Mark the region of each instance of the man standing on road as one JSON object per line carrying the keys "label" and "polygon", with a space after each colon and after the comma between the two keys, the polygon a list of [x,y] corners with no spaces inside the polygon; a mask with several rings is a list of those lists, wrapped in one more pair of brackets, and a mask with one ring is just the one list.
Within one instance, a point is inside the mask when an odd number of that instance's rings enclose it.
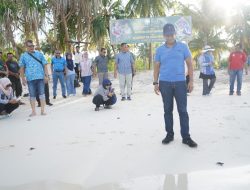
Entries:
{"label": "man standing on road", "polygon": [[101,48],[100,55],[95,58],[93,66],[95,67],[93,69],[94,73],[94,77],[96,74],[96,70],[97,70],[99,81],[99,85],[102,85],[104,79],[108,79],[108,59],[107,54],[106,56],[107,50],[105,48]]}
{"label": "man standing on road", "polygon": [[77,87],[81,87],[80,86],[79,82],[81,81],[80,70],[80,62],[82,59],[83,54],[80,52],[80,46],[76,46],[76,52],[74,54],[75,72],[76,74],[76,83]]}
{"label": "man standing on road", "polygon": [[230,56],[229,57],[228,71],[230,76],[230,90],[229,95],[233,95],[234,93],[234,84],[237,77],[237,92],[236,92],[238,96],[241,96],[242,81],[243,75],[243,70],[245,66],[247,60],[247,56],[243,50],[242,49],[241,44],[237,44],[235,50],[236,51],[231,52]]}
{"label": "man standing on road", "polygon": [[27,52],[23,53],[20,58],[20,65],[19,63],[20,69],[20,74],[22,81],[23,85],[29,84],[28,85],[28,86],[30,97],[30,105],[31,103],[32,112],[30,116],[35,116],[36,114],[35,108],[36,96],[38,92],[41,103],[41,115],[46,115],[45,112],[45,95],[44,88],[45,82],[48,82],[48,75],[47,62],[43,54],[38,51],[35,51],[34,45],[32,40],[29,40],[26,42]]}
{"label": "man standing on road", "polygon": [[197,145],[191,138],[189,132],[189,118],[187,110],[187,88],[185,78],[185,61],[188,69],[188,74],[190,78],[188,85],[189,92],[193,91],[193,74],[192,57],[189,49],[187,45],[181,42],[176,42],[176,32],[175,28],[173,24],[166,24],[163,29],[163,34],[166,40],[166,42],[156,50],[154,70],[154,81],[153,83],[155,92],[158,96],[160,92],[161,93],[164,105],[164,109],[165,127],[167,134],[161,143],[168,144],[174,140],[173,119],[173,114],[174,98],[176,102],[180,120],[182,143],[187,145],[190,147],[197,147]]}
{"label": "man standing on road", "polygon": [[[127,96],[127,100],[131,100],[131,95],[132,77],[132,73],[135,73],[135,69],[134,60],[130,52],[129,51],[128,46],[126,43],[122,43],[121,46],[121,51],[118,55],[117,53],[115,60],[114,77],[117,78],[117,71],[119,74],[119,80],[122,98],[122,101],[126,100],[126,94]],[[127,93],[125,92],[127,89]]]}
{"label": "man standing on road", "polygon": [[55,51],[55,55],[52,59],[51,64],[53,82],[53,99],[56,99],[57,93],[57,86],[58,80],[60,81],[62,94],[63,98],[66,98],[66,91],[65,82],[66,66],[66,62],[65,58],[61,56],[61,54],[59,50],[57,50]]}

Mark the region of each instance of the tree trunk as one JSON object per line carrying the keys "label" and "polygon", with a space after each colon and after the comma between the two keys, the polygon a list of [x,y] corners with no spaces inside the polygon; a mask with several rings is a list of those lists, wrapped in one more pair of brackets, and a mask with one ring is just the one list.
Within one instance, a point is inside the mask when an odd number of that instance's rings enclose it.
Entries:
{"label": "tree trunk", "polygon": [[91,26],[91,17],[90,16],[86,18],[87,25],[87,29],[86,42],[88,43],[85,43],[84,50],[85,51],[89,50],[88,49],[89,42],[90,40]]}
{"label": "tree trunk", "polygon": [[71,52],[71,46],[69,34],[68,30],[67,21],[65,17],[64,11],[63,13],[62,11],[61,16],[62,22],[65,34],[65,38],[66,48],[67,52]]}
{"label": "tree trunk", "polygon": [[37,50],[40,50],[41,49],[39,40],[38,33],[37,31],[34,31],[34,34],[36,42],[36,46]]}
{"label": "tree trunk", "polygon": [[19,58],[19,54],[16,43],[14,37],[13,31],[12,30],[8,31],[10,32],[10,39],[12,46],[12,47],[15,52],[15,56],[18,60]]}

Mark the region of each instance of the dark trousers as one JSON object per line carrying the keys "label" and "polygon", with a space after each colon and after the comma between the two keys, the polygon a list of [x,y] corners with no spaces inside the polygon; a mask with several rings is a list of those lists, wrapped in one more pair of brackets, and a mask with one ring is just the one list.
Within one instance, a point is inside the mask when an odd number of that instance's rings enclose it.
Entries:
{"label": "dark trousers", "polygon": [[0,104],[0,113],[4,111],[8,114],[12,113],[13,111],[19,107],[19,104],[18,103],[14,104],[13,104],[7,103],[9,104]]}
{"label": "dark trousers", "polygon": [[109,105],[114,105],[114,99],[116,99],[116,96],[114,95],[106,101],[104,101],[102,96],[100,95],[96,95],[93,99],[92,103],[93,102],[94,105],[95,103],[96,107],[100,107],[102,105],[111,106]]}
{"label": "dark trousers", "polygon": [[17,97],[21,96],[22,94],[22,87],[21,80],[13,76],[9,76],[10,82],[11,80],[13,90],[13,94]]}
{"label": "dark trousers", "polygon": [[[201,95],[208,95],[211,91],[214,86],[216,79],[217,78],[213,78],[213,79],[203,79],[203,94]],[[210,80],[210,82],[208,81]]]}
{"label": "dark trousers", "polygon": [[75,68],[76,77],[77,81],[81,81],[81,79],[79,67],[79,63],[75,63],[75,67],[74,70]]}
{"label": "dark trousers", "polygon": [[184,81],[176,82],[172,82],[160,81],[159,85],[164,105],[164,113],[165,125],[165,129],[168,135],[173,136],[174,136],[173,123],[173,115],[174,100],[175,98],[176,102],[180,120],[181,132],[181,134],[182,138],[185,139],[190,137],[189,130],[189,118],[187,110],[187,89],[186,82]]}
{"label": "dark trousers", "polygon": [[[49,96],[50,98],[49,89],[49,84],[47,83],[45,83],[45,98],[46,104],[49,104],[50,103],[50,99]],[[40,101],[38,93],[36,96],[36,99],[38,103],[38,105],[40,105]]]}

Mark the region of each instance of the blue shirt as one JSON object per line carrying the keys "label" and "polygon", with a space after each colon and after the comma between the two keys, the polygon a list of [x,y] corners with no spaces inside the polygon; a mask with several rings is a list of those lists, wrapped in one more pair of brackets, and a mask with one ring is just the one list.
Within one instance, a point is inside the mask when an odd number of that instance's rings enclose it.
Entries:
{"label": "blue shirt", "polygon": [[198,61],[200,65],[200,72],[206,75],[213,75],[215,74],[213,66],[214,62],[214,58],[213,55],[212,55],[208,53],[203,53],[198,59]]}
{"label": "blue shirt", "polygon": [[119,75],[120,74],[131,74],[132,72],[132,65],[134,64],[134,60],[130,52],[120,52],[120,53],[116,55],[115,62],[117,65]]}
{"label": "blue shirt", "polygon": [[35,51],[31,54],[33,55],[39,60],[43,63],[42,64],[36,60],[26,52],[22,54],[19,61],[19,65],[22,69],[23,66],[25,69],[25,74],[27,81],[37,80],[40,79],[44,79],[44,65],[48,64],[44,56],[41,52],[37,51]]}
{"label": "blue shirt", "polygon": [[174,82],[181,81],[185,81],[185,60],[190,57],[191,57],[191,54],[189,49],[187,45],[181,42],[176,42],[174,46],[173,47],[169,47],[165,44],[157,48],[155,56],[155,62],[160,62],[160,67],[159,80],[162,81]]}
{"label": "blue shirt", "polygon": [[66,65],[66,61],[65,58],[61,57],[58,58],[54,57],[53,57],[51,62],[53,69],[53,71],[57,72],[61,72],[64,71]]}

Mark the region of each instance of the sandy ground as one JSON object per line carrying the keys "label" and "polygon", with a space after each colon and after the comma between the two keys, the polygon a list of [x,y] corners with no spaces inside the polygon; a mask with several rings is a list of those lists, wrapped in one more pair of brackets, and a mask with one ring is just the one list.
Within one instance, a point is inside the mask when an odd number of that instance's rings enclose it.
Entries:
{"label": "sandy ground", "polygon": [[[201,82],[198,78],[198,72],[195,73],[195,90],[188,98],[188,107],[190,118],[190,130],[192,138],[200,145],[197,149],[191,149],[181,143],[179,120],[175,106],[175,140],[172,144],[164,146],[160,142],[165,136],[162,101],[160,96],[156,96],[153,92],[152,79],[152,71],[137,74],[134,83],[133,101],[118,102],[111,110],[103,110],[94,113],[94,107],[91,102],[92,97],[82,97],[78,88],[78,96],[65,99],[60,98],[51,101],[55,106],[47,108],[47,116],[28,117],[30,110],[29,105],[22,106],[19,110],[13,113],[12,117],[0,120],[0,190],[60,190],[79,190],[86,189],[101,190],[124,189],[135,190],[174,189],[171,185],[164,186],[166,179],[177,179],[179,174],[181,181],[187,186],[175,187],[179,190],[196,189],[210,189],[212,179],[218,180],[213,183],[219,185],[218,178],[210,176],[228,176],[226,181],[240,186],[230,185],[226,188],[220,189],[250,189],[250,97],[250,76],[244,76],[244,83],[241,97],[236,96],[228,96],[228,77],[225,71],[217,71],[217,82],[210,97],[201,97]],[[92,82],[92,89],[95,90],[97,86],[97,79]],[[118,92],[118,80],[113,80],[114,86]],[[199,182],[204,185],[208,182],[209,186],[196,186]],[[223,167],[216,165],[217,161],[224,163]],[[243,169],[235,173],[238,167]],[[202,174],[203,171],[210,171],[206,174]],[[210,174],[211,171],[218,174]]]}

